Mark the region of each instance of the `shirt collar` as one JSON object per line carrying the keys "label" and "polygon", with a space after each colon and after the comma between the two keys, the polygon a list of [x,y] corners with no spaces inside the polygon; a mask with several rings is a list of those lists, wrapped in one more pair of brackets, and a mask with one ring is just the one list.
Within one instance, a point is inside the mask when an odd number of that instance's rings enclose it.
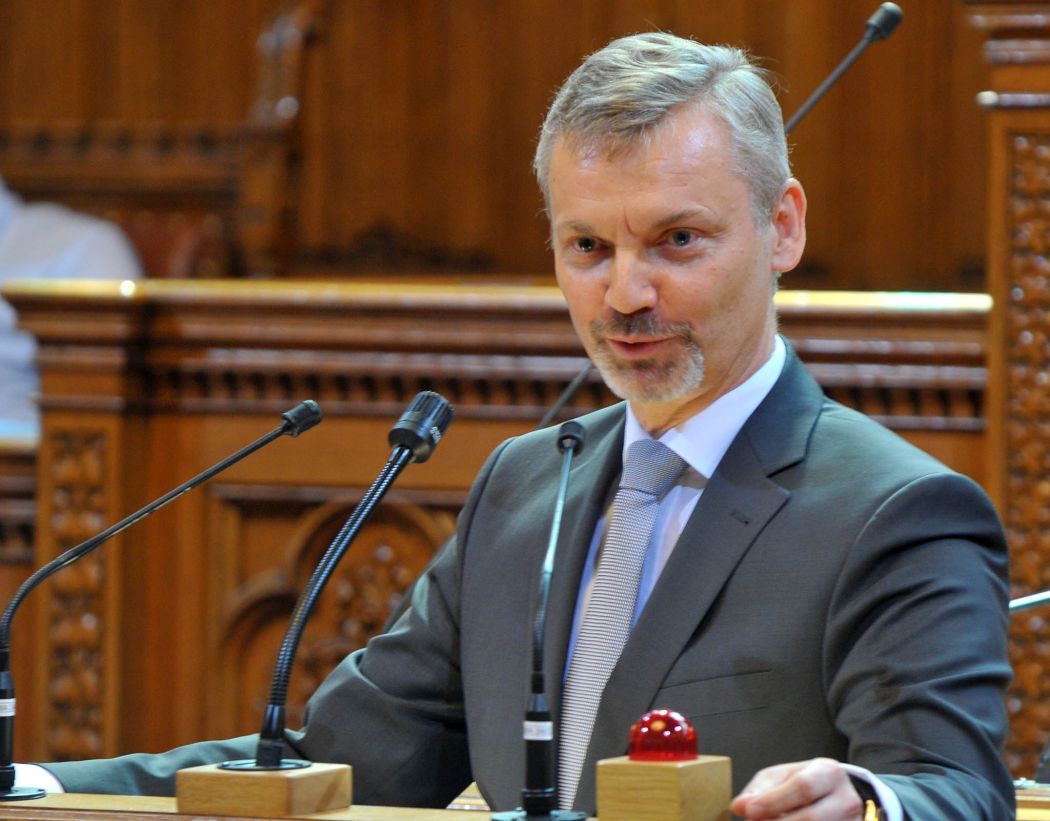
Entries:
{"label": "shirt collar", "polygon": [[[692,417],[664,433],[658,440],[674,451],[692,468],[705,478],[710,478],[728,448],[747,420],[769,392],[781,374],[786,358],[786,347],[781,337],[777,334],[772,355],[757,371],[741,384]],[[628,445],[638,440],[651,438],[641,425],[628,404],[624,441],[624,459]]]}

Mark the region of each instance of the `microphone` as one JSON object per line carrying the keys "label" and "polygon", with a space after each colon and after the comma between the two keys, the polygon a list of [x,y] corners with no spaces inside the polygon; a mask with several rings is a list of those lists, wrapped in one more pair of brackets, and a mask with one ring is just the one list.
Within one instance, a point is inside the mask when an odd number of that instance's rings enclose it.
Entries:
{"label": "microphone", "polygon": [[785,125],[785,134],[789,134],[814,105],[818,102],[871,43],[888,38],[896,28],[903,16],[903,12],[899,6],[892,2],[883,2],[866,23],[865,33],[862,38],[847,56],[816,89]]}
{"label": "microphone", "polygon": [[333,541],[314,570],[295,607],[279,653],[273,676],[268,704],[264,716],[254,759],[227,761],[220,765],[220,769],[238,771],[263,771],[303,769],[312,765],[310,761],[283,758],[287,692],[293,663],[307,621],[325,585],[362,526],[394,481],[410,461],[420,463],[427,460],[442,437],[453,417],[453,411],[447,400],[437,393],[425,391],[418,394],[390,431],[387,439],[393,448],[391,457]]}
{"label": "microphone", "polygon": [[297,436],[318,424],[322,419],[322,413],[316,401],[305,400],[283,414],[280,426],[95,536],[67,550],[32,574],[18,589],[0,618],[0,800],[24,800],[42,797],[46,791],[34,788],[14,787],[15,771],[13,763],[13,749],[15,706],[15,688],[9,665],[10,647],[10,626],[14,615],[24,598],[44,580],[92,551],[109,539],[282,435]]}
{"label": "microphone", "polygon": [[587,379],[595,366],[589,359],[586,364],[569,383],[553,404],[544,415],[537,426],[537,430],[547,427],[551,424],[563,408],[573,397]]}
{"label": "microphone", "polygon": [[531,686],[526,712],[523,734],[526,748],[526,762],[525,785],[522,791],[523,808],[512,811],[493,814],[494,821],[523,821],[527,819],[551,819],[555,821],[585,821],[586,812],[556,810],[557,798],[554,775],[554,740],[553,723],[544,688],[544,631],[550,586],[568,487],[569,473],[573,456],[583,450],[585,429],[576,421],[567,421],[559,428],[557,446],[563,457],[549,541],[543,564],[534,629]]}
{"label": "microphone", "polygon": [[883,40],[889,37],[903,18],[903,11],[896,3],[884,2],[880,6],[867,21],[866,26],[871,35],[871,40]]}

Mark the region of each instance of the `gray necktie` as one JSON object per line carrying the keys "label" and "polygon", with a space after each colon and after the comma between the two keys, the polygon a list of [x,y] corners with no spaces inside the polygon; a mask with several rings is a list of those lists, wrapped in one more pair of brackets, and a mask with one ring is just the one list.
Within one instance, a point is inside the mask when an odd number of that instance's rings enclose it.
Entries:
{"label": "gray necktie", "polygon": [[558,759],[559,763],[559,804],[564,809],[570,808],[574,799],[602,693],[627,640],[632,624],[644,559],[651,539],[660,499],[673,486],[685,467],[684,461],[666,446],[646,438],[628,446],[621,482],[613,503],[612,514],[605,536],[590,598],[578,635],[566,682],[562,704]]}

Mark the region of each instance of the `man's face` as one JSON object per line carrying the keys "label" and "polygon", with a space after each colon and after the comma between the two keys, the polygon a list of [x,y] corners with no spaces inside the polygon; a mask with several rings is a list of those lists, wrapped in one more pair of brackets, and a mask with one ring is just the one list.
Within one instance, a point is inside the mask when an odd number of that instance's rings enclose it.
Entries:
{"label": "man's face", "polygon": [[550,163],[550,210],[556,274],[583,345],[614,392],[628,400],[648,429],[667,429],[695,413],[747,379],[771,354],[775,330],[772,299],[775,272],[795,267],[804,245],[804,194],[793,180],[768,221],[757,225],[752,215],[748,182],[732,170],[729,130],[721,119],[694,105],[674,113],[645,142],[623,154],[581,151],[563,138],[555,144]]}

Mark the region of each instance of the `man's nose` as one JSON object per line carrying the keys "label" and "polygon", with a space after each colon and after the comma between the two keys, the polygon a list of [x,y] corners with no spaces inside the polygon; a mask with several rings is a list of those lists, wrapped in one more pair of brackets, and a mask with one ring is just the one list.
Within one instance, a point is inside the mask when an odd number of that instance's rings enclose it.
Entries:
{"label": "man's nose", "polygon": [[607,306],[624,315],[630,315],[643,310],[655,308],[658,300],[657,274],[649,263],[635,254],[618,252],[613,259],[609,269],[609,280],[606,291],[605,299]]}

